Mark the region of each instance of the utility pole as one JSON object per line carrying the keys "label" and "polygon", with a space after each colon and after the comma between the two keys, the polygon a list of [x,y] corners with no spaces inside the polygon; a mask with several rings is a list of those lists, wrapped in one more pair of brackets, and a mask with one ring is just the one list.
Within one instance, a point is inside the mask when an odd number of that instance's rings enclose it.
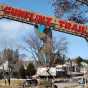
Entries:
{"label": "utility pole", "polygon": [[[52,62],[50,62],[52,58],[51,59],[52,53],[52,30],[47,26],[42,25],[39,25],[35,26],[35,27],[38,32],[37,36],[38,35],[41,41],[42,39],[43,42],[43,46],[41,48],[41,52],[45,54],[45,64],[46,64],[50,65],[48,64]],[[45,26],[43,28],[40,26]]]}

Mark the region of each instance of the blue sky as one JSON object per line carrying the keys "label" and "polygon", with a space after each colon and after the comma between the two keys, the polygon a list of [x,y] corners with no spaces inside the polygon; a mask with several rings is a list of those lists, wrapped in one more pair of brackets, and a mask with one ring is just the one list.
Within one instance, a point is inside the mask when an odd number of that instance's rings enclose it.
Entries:
{"label": "blue sky", "polygon": [[[31,33],[31,30],[33,30],[33,27],[27,24],[22,23],[18,22],[5,19],[1,19],[0,22],[0,48],[2,49],[6,47],[13,47],[11,48],[16,47],[14,48],[18,47],[15,45],[19,45],[24,44],[23,38],[30,33]],[[53,9],[50,3],[50,0],[0,0],[1,5],[2,4],[5,4],[19,8],[31,10],[31,11],[40,13],[46,15],[54,16]],[[68,51],[67,56],[73,58],[78,57],[76,56],[80,56],[84,58],[88,58],[88,44],[85,40],[85,39],[75,36],[66,34],[65,33],[55,32],[54,34],[57,38],[58,40],[60,36],[61,37],[66,37],[69,44],[68,45]],[[86,16],[87,18],[87,13]]]}

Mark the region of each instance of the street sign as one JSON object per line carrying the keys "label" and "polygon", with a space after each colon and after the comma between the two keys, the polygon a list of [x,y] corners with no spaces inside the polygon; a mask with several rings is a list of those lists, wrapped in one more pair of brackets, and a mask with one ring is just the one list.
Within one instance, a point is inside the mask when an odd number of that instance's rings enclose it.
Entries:
{"label": "street sign", "polygon": [[[60,19],[54,18],[55,17],[46,16],[39,14],[29,11],[24,10],[11,7],[6,5],[1,5],[0,8],[2,6],[1,11],[4,13],[3,18],[11,19],[14,20],[30,24],[41,24],[47,26],[51,28],[54,28],[54,30],[57,31],[63,32],[74,35],[86,38],[88,37],[88,26],[81,24],[76,23],[72,21],[68,21]],[[54,24],[54,27],[53,26]]]}

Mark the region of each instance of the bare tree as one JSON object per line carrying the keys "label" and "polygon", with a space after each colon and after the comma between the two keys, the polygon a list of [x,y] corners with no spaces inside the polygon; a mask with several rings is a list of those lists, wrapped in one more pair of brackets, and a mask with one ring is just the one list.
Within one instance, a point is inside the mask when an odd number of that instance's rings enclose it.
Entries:
{"label": "bare tree", "polygon": [[85,17],[85,15],[88,11],[88,6],[87,6],[81,2],[87,2],[87,0],[50,0],[52,1],[52,5],[54,8],[54,12],[56,17],[60,18],[64,18],[68,20],[75,21],[75,22],[84,24],[85,23],[88,21],[88,18]]}
{"label": "bare tree", "polygon": [[3,54],[3,59],[4,59],[9,62],[14,64],[15,63],[17,62],[19,57],[18,52],[18,50],[14,51],[12,49],[8,48],[6,49],[4,49]]}
{"label": "bare tree", "polygon": [[9,76],[8,74],[9,77],[14,75],[12,74],[17,71],[18,71],[18,67],[17,63],[19,59],[19,57],[18,50],[14,51],[12,49],[8,48],[9,49],[5,49],[1,52],[4,52],[2,53],[3,55],[3,59],[6,61],[8,61],[8,72]]}
{"label": "bare tree", "polygon": [[76,0],[82,3],[83,4],[88,5],[88,0]]}
{"label": "bare tree", "polygon": [[68,44],[66,39],[64,38],[62,38],[58,40],[55,39],[57,38],[53,38],[51,39],[46,33],[45,39],[44,37],[45,41],[44,39],[43,41],[39,39],[37,35],[33,34],[35,35],[31,35],[26,38],[25,42],[26,42],[28,46],[24,47],[24,49],[31,53],[33,55],[34,59],[40,63],[40,65],[43,65],[48,64],[53,65],[56,57],[58,56],[58,59],[61,59],[61,56],[63,59],[63,56],[67,50],[67,44]]}
{"label": "bare tree", "polygon": [[43,45],[41,40],[35,35],[31,35],[30,33],[30,35],[25,41],[27,45],[27,47],[23,46],[24,49],[30,53],[31,53],[35,61],[39,61],[38,62],[41,66],[44,62],[45,64],[43,54],[41,53],[41,49]]}

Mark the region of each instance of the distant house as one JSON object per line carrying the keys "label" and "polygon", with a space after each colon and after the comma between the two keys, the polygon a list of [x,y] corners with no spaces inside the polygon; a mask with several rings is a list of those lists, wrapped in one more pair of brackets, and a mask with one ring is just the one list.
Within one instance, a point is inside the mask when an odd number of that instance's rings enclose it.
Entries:
{"label": "distant house", "polygon": [[0,65],[0,71],[4,71],[2,70],[8,71],[8,61],[6,61]]}
{"label": "distant house", "polygon": [[77,63],[76,64],[74,60],[69,61],[65,62],[65,65],[64,63],[63,68],[67,71],[76,72],[80,72],[80,69]]}
{"label": "distant house", "polygon": [[81,72],[85,74],[88,74],[88,64],[84,62],[81,62],[81,66],[82,64],[80,71]]}
{"label": "distant house", "polygon": [[54,76],[56,76],[56,68],[54,67],[49,67],[51,68],[47,67],[38,67],[37,70],[37,75],[41,77]]}

